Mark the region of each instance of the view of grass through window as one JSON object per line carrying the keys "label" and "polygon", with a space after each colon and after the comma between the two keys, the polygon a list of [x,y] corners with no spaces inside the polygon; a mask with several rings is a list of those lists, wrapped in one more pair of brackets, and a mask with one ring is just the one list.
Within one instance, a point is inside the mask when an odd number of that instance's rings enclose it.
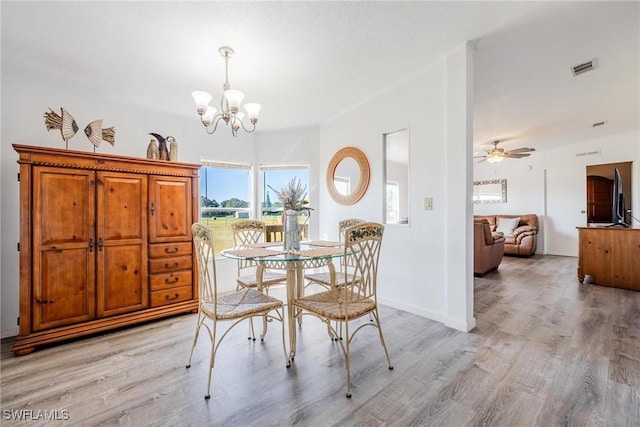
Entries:
{"label": "view of grass through window", "polygon": [[252,192],[253,174],[254,168],[248,164],[236,164],[216,162],[204,162],[200,172],[200,196],[201,222],[212,229],[214,240],[215,254],[219,255],[220,251],[234,246],[234,242],[231,224],[243,219],[258,218],[269,224],[281,224],[282,205],[271,187],[279,191],[292,179],[297,176],[308,189],[309,183],[308,165],[281,165],[275,166],[261,165],[259,171],[260,175],[257,199],[259,203],[259,209],[254,209],[252,201],[254,197]]}

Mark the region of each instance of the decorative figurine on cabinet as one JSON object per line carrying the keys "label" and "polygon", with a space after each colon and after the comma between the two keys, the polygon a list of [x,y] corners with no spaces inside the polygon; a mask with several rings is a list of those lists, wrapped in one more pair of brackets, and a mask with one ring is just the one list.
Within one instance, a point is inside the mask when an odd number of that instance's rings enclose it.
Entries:
{"label": "decorative figurine on cabinet", "polygon": [[157,140],[159,144],[158,148],[159,152],[159,157],[157,157],[161,160],[169,160],[169,153],[166,142],[166,139],[160,135],[156,133],[148,133],[153,136],[154,136]]}

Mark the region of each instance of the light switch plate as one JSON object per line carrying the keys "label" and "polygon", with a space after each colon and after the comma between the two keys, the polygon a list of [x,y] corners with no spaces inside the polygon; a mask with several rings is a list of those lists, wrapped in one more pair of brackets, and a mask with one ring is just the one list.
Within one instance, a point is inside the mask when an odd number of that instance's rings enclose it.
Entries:
{"label": "light switch plate", "polygon": [[425,197],[424,200],[424,210],[432,210],[432,201],[433,203],[432,197]]}

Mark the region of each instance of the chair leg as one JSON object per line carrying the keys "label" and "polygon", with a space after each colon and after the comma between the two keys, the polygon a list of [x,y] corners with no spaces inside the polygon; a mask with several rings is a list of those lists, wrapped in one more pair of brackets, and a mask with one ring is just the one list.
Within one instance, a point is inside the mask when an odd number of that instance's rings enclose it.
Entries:
{"label": "chair leg", "polygon": [[255,335],[253,320],[253,318],[252,316],[249,320],[250,325],[249,326],[249,335],[248,339],[251,340],[255,341],[256,340]]}
{"label": "chair leg", "polygon": [[[210,399],[210,390],[212,375],[213,367],[214,369],[216,350],[217,352],[216,338],[216,334],[217,326],[215,320],[212,325],[211,338],[211,349],[209,365],[207,392],[205,395],[205,400]],[[223,337],[224,339],[224,334]]]}
{"label": "chair leg", "polygon": [[346,397],[351,399],[352,395],[350,372],[350,343],[349,328],[349,324],[348,320],[344,322],[339,322],[342,330],[342,323],[344,323],[344,326],[347,338],[346,340],[345,355],[345,363],[347,378],[347,390]]}
{"label": "chair leg", "polygon": [[379,338],[387,359],[388,365],[388,369],[393,371],[393,367],[391,363],[389,354],[386,345],[383,335],[380,322],[378,313],[376,308],[375,312],[373,312],[375,320],[379,334]]}
{"label": "chair leg", "polygon": [[263,342],[267,332],[267,331],[269,319],[268,320],[267,314],[266,314],[262,316],[263,323],[263,327],[261,336],[260,337]]}
{"label": "chair leg", "polygon": [[291,361],[289,357],[289,354],[286,347],[285,330],[285,321],[284,308],[283,306],[282,311],[280,311],[276,309],[276,311],[280,317],[281,323],[283,349],[287,368],[290,368],[291,364]]}
{"label": "chair leg", "polygon": [[202,315],[200,311],[198,313],[198,317],[196,326],[195,330],[195,334],[193,342],[188,361],[186,368],[190,368],[191,366],[191,362],[194,350],[196,346],[199,334],[199,331],[203,321],[204,321],[205,317]]}

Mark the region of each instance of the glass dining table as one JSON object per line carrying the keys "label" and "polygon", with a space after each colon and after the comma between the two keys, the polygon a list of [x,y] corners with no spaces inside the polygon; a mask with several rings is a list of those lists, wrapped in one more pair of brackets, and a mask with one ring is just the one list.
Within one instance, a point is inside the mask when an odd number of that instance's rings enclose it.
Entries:
{"label": "glass dining table", "polygon": [[297,297],[303,295],[304,289],[303,270],[324,267],[328,268],[332,278],[335,278],[335,267],[332,259],[344,257],[344,247],[341,242],[327,241],[308,241],[300,243],[300,250],[290,251],[285,251],[281,242],[274,242],[260,243],[223,250],[220,255],[231,259],[253,261],[257,266],[256,276],[259,288],[261,288],[261,282],[262,272],[265,268],[286,271],[286,299],[290,350],[289,357],[293,361],[296,349],[296,340],[295,313],[292,301]]}

